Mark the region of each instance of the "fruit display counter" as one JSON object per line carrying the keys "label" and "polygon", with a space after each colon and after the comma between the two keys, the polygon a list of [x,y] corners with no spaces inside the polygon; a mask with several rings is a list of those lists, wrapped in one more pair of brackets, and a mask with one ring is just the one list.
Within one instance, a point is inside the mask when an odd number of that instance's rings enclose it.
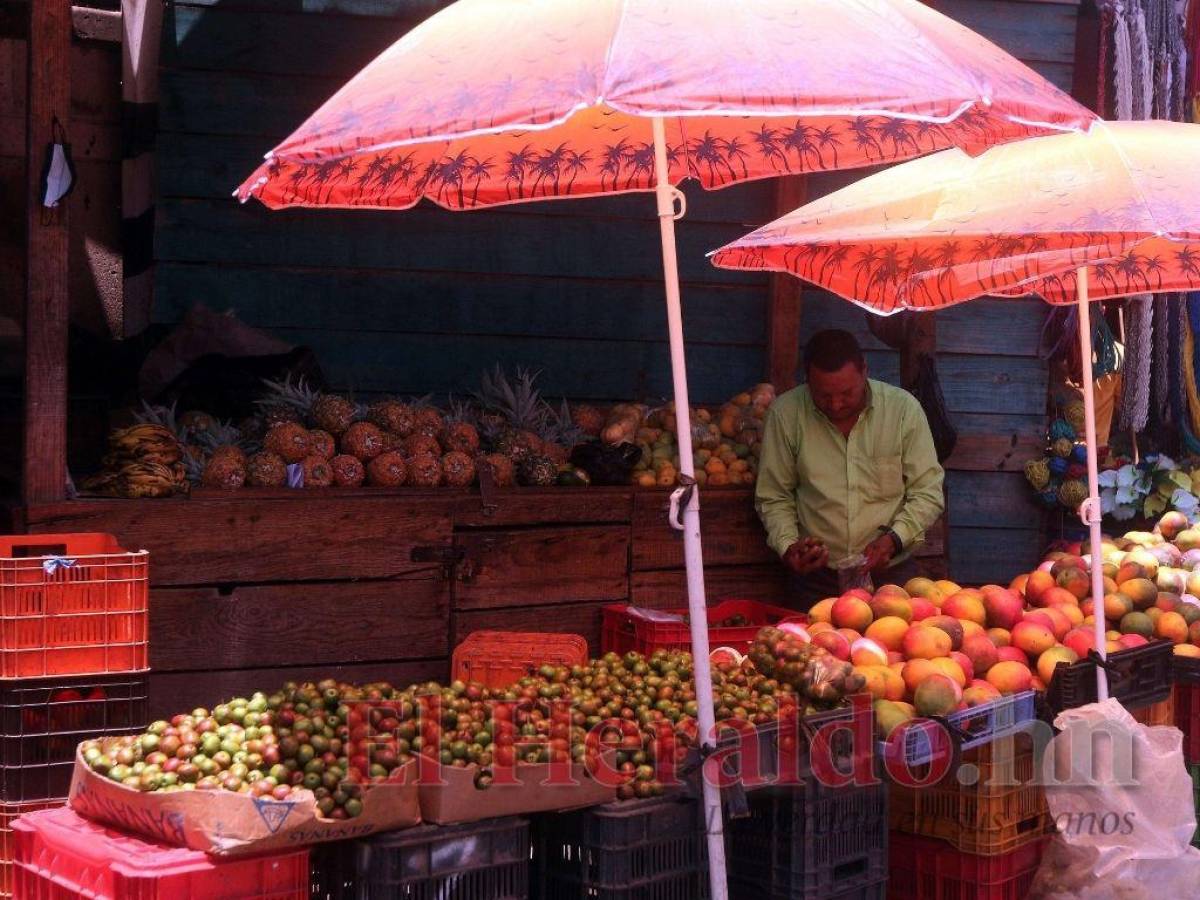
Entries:
{"label": "fruit display counter", "polygon": [[[150,652],[152,716],[209,702],[212,696],[243,694],[262,684],[286,678],[333,677],[362,682],[385,678],[406,682],[447,676],[451,649],[474,630],[566,631],[583,635],[594,653],[599,651],[602,608],[613,601],[660,607],[680,605],[686,596],[681,543],[664,518],[669,496],[665,490],[595,487],[498,490],[486,506],[479,494],[465,490],[367,489],[319,493],[247,488],[235,493],[196,491],[190,498],[68,501],[20,509],[14,531],[35,533],[102,532],[116,535],[123,546],[150,551]],[[776,601],[787,596],[784,571],[768,550],[747,487],[705,493],[707,583],[710,596]]]}

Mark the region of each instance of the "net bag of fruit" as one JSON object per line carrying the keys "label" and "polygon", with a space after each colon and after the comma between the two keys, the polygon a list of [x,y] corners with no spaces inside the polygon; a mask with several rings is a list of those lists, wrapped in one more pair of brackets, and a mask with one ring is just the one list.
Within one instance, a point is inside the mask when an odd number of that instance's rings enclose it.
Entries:
{"label": "net bag of fruit", "polygon": [[1048,805],[1056,831],[1046,849],[1029,897],[1044,900],[1123,900],[1195,897],[1200,895],[1200,850],[1190,846],[1196,823],[1191,779],[1183,760],[1181,731],[1171,726],[1150,727],[1139,724],[1116,699],[1060,712],[1053,725],[1061,731],[1047,745],[1041,769]]}

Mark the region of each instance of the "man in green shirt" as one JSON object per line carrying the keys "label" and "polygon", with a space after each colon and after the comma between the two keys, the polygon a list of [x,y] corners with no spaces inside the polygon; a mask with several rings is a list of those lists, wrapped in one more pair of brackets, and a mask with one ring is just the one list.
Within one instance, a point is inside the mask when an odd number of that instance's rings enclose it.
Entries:
{"label": "man in green shirt", "polygon": [[830,565],[861,552],[875,584],[904,582],[918,573],[909,555],[944,509],[943,470],[938,461],[928,421],[918,401],[905,390],[868,378],[865,358],[855,338],[846,331],[830,330],[813,335],[803,352],[807,383],[780,396],[768,411],[756,487],[756,508],[768,534],[768,542],[798,579],[799,597],[806,607],[819,598],[840,594],[837,573]]}

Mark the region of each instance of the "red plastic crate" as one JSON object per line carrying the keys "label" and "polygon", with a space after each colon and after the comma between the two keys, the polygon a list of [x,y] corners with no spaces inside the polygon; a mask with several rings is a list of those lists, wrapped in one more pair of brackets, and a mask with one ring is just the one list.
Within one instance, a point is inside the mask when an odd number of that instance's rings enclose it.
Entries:
{"label": "red plastic crate", "polygon": [[25,815],[14,824],[14,900],[210,900],[306,900],[309,896],[309,852],[307,848],[245,859],[215,861],[205,853],[146,842],[83,819],[67,807]]}
{"label": "red plastic crate", "polygon": [[1028,893],[1038,869],[1047,838],[1001,855],[981,856],[964,853],[939,840],[920,837],[893,830],[890,834],[890,864],[888,894],[889,900],[1023,900]]}
{"label": "red plastic crate", "polygon": [[[633,651],[648,655],[659,649],[674,650],[691,650],[690,626],[683,622],[653,622],[631,615],[625,604],[613,604],[603,608],[602,651],[622,653]],[[784,618],[804,619],[803,615],[792,610],[752,600],[725,599],[708,608],[710,648],[728,646],[743,653],[747,651],[756,634],[763,626],[777,623]],[[741,615],[748,623],[743,626],[719,626],[714,624]],[[680,616],[689,613],[687,608],[659,611]]]}
{"label": "red plastic crate", "polygon": [[139,733],[148,725],[148,676],[132,674],[9,680],[0,680],[0,802],[32,801],[68,795],[77,744],[93,737]]}
{"label": "red plastic crate", "polygon": [[1174,724],[1183,732],[1183,754],[1188,765],[1200,763],[1200,685],[1188,684],[1176,684],[1174,690]]}
{"label": "red plastic crate", "polygon": [[478,631],[471,634],[455,648],[452,658],[452,671],[454,679],[466,682],[476,682],[488,687],[505,688],[533,673],[543,664],[562,666],[584,666],[588,660],[588,648],[586,639],[579,635],[562,633],[545,633]]}
{"label": "red plastic crate", "polygon": [[66,802],[64,798],[23,803],[0,803],[0,898],[8,898],[13,896],[13,874],[14,844],[13,823],[21,815],[63,806]]}
{"label": "red plastic crate", "polygon": [[148,552],[125,552],[112,534],[56,534],[0,537],[0,678],[15,678],[142,671],[148,668]]}

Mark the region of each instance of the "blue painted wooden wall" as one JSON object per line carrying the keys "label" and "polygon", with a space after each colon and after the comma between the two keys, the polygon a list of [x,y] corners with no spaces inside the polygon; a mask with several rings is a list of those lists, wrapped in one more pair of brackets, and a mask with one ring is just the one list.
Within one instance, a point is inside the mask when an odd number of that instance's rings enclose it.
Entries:
{"label": "blue painted wooden wall", "polygon": [[[154,320],[171,324],[198,301],[316,349],[334,384],[360,393],[439,394],[473,389],[482,370],[496,362],[538,367],[548,392],[583,399],[657,398],[670,392],[657,229],[650,195],[552,203],[459,214],[424,207],[406,212],[268,211],[256,203],[239,206],[229,194],[262,156],[366,62],[440,5],[436,0],[192,0],[168,3],[163,34]],[[1036,517],[1017,470],[1043,427],[1046,371],[1035,355],[1042,310],[1037,304],[986,302],[939,315],[939,363],[948,405],[966,439],[949,476],[952,575],[970,583],[1005,578],[1037,554]],[[708,266],[704,253],[772,218],[773,185],[759,182],[709,194],[690,188],[688,215],[678,230],[692,392],[698,402],[717,402],[761,379],[765,368],[766,277],[721,271]],[[1060,86],[1070,87],[1076,5],[1042,0],[931,0],[935,6],[1009,48]],[[869,339],[859,311],[819,292],[806,292],[802,317],[805,333],[834,324],[851,327],[866,340],[874,372],[890,381],[899,377],[896,355]],[[816,193],[835,184],[833,178],[813,183]]]}

